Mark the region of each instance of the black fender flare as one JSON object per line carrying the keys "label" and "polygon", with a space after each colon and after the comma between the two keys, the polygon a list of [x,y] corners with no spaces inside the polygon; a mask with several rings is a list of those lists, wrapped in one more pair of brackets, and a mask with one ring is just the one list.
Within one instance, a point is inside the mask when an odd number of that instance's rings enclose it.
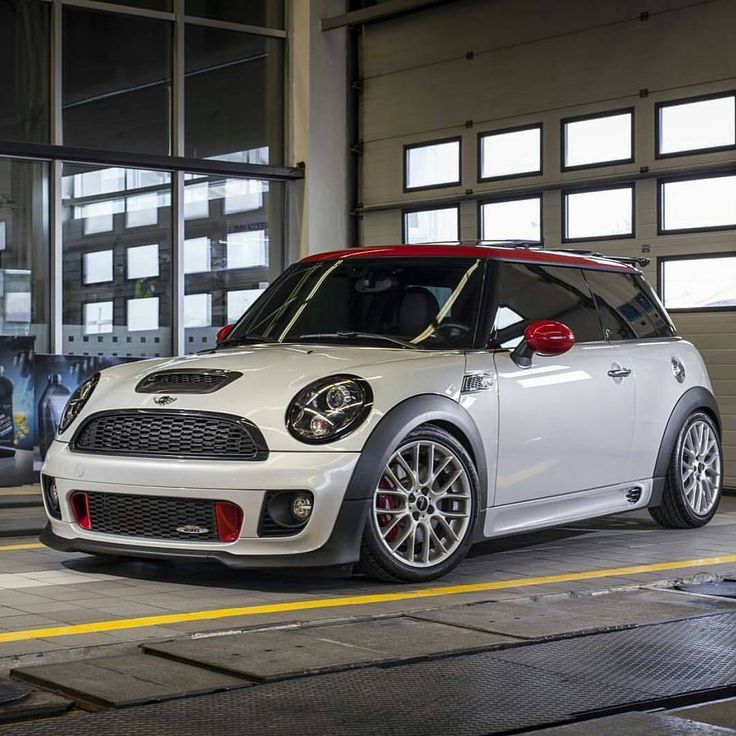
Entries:
{"label": "black fender flare", "polygon": [[721,420],[720,413],[716,399],[712,392],[704,387],[700,386],[688,389],[680,398],[673,409],[667,424],[662,438],[653,473],[654,485],[649,507],[660,506],[665,484],[665,480],[670,462],[680,430],[687,418],[694,412],[700,410],[707,410],[713,417],[720,434],[721,431]]}
{"label": "black fender flare", "polygon": [[467,410],[451,398],[437,394],[423,394],[406,399],[387,412],[372,431],[362,450],[349,482],[343,501],[342,510],[357,506],[361,508],[360,516],[353,515],[353,524],[358,517],[357,528],[353,529],[354,537],[349,541],[355,548],[347,556],[357,561],[363,530],[368,516],[369,504],[374,492],[378,474],[388,461],[399,442],[410,432],[423,424],[434,423],[452,432],[465,446],[474,461],[480,484],[480,492],[478,522],[473,534],[473,541],[478,540],[483,528],[488,496],[488,476],[485,449],[479,430]]}

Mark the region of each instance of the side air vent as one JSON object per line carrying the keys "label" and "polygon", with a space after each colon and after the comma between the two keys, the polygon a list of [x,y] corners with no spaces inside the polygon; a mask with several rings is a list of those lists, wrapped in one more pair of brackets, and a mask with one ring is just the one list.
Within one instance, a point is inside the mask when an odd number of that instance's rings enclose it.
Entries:
{"label": "side air vent", "polygon": [[219,390],[243,375],[239,372],[220,369],[173,369],[153,373],[142,379],[135,388],[136,392],[153,394],[157,393],[176,394],[201,394],[212,393]]}
{"label": "side air vent", "polygon": [[642,489],[639,487],[630,487],[626,492],[626,498],[629,503],[634,504],[638,503],[641,498],[642,494]]}

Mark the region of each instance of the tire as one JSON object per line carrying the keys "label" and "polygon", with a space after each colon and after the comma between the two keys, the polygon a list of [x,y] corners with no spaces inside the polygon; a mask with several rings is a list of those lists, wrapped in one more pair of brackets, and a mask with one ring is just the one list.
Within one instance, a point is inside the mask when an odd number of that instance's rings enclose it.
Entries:
{"label": "tire", "polygon": [[361,546],[361,567],[370,577],[389,582],[424,582],[440,577],[456,567],[467,554],[478,518],[479,480],[473,461],[461,443],[445,430],[426,424],[409,433],[397,446],[380,476],[372,497]]}
{"label": "tire", "polygon": [[701,527],[708,523],[716,513],[721,498],[723,473],[723,457],[719,432],[712,418],[704,412],[698,411],[690,415],[683,425],[678,435],[667,472],[661,506],[649,508],[651,516],[663,527],[680,529]]}

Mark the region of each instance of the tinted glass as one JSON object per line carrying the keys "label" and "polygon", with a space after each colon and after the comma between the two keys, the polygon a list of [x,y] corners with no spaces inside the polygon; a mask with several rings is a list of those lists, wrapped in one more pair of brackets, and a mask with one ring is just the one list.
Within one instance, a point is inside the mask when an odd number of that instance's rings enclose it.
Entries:
{"label": "tinted glass", "polygon": [[36,339],[35,350],[42,353],[48,351],[49,263],[47,215],[48,181],[47,164],[0,159],[0,337],[33,335]]}
{"label": "tinted glass", "polygon": [[199,158],[216,158],[245,163],[264,164],[278,164],[282,163],[283,115],[283,60],[284,44],[283,40],[249,34],[189,25],[185,31],[185,147],[187,156]]}
{"label": "tinted glass", "polygon": [[218,20],[265,27],[284,29],[284,0],[186,0],[185,10],[188,15]]}
{"label": "tinted glass", "polygon": [[112,4],[141,8],[158,11],[167,12],[171,12],[173,0],[103,0],[103,2],[108,2]]}
{"label": "tinted glass", "polygon": [[675,333],[672,325],[649,286],[641,279],[628,274],[599,271],[586,271],[586,276],[596,299],[602,322],[608,338],[613,341],[657,337],[670,337]]}
{"label": "tinted glass", "polygon": [[283,240],[281,230],[283,198],[283,183],[186,174],[184,202],[185,232],[183,260],[185,279],[184,316],[185,352],[190,353],[214,346],[217,330],[226,324],[236,322],[283,268],[282,255]]}
{"label": "tinted glass", "polygon": [[493,301],[494,308],[491,342],[495,347],[513,348],[522,340],[526,326],[537,320],[557,320],[568,326],[574,332],[577,343],[603,340],[599,318],[589,289],[581,270],[573,268],[519,264],[497,262]]}
{"label": "tinted glass", "polygon": [[4,71],[0,75],[0,140],[34,142],[49,142],[49,18],[50,4],[33,0],[0,0],[0,68]]}
{"label": "tinted glass", "polygon": [[66,7],[63,18],[63,132],[65,145],[160,154],[169,154],[171,64],[171,22],[112,13],[104,13]]}
{"label": "tinted glass", "polygon": [[483,267],[481,261],[470,259],[427,259],[393,258],[377,260],[359,259],[294,265],[258,300],[232,333],[232,342],[247,341],[250,334],[280,342],[335,342],[399,347],[395,343],[376,337],[333,334],[339,332],[370,333],[403,341],[424,349],[464,348],[472,345],[476,325]]}
{"label": "tinted glass", "polygon": [[93,167],[64,164],[62,186],[63,208],[63,270],[64,292],[63,353],[78,355],[108,355],[124,357],[158,357],[172,354],[171,255],[171,204],[170,175],[164,172],[108,167]]}

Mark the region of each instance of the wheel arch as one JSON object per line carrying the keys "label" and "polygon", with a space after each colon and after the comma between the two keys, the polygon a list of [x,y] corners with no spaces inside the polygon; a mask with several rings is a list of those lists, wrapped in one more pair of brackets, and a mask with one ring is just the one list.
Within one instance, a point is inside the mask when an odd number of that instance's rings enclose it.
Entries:
{"label": "wheel arch", "polygon": [[661,502],[667,471],[681,428],[689,416],[696,411],[702,411],[708,414],[713,420],[720,435],[721,431],[721,418],[716,398],[710,390],[701,386],[689,389],[683,394],[675,405],[667,423],[660,445],[653,473],[654,487],[650,506],[659,506]]}

